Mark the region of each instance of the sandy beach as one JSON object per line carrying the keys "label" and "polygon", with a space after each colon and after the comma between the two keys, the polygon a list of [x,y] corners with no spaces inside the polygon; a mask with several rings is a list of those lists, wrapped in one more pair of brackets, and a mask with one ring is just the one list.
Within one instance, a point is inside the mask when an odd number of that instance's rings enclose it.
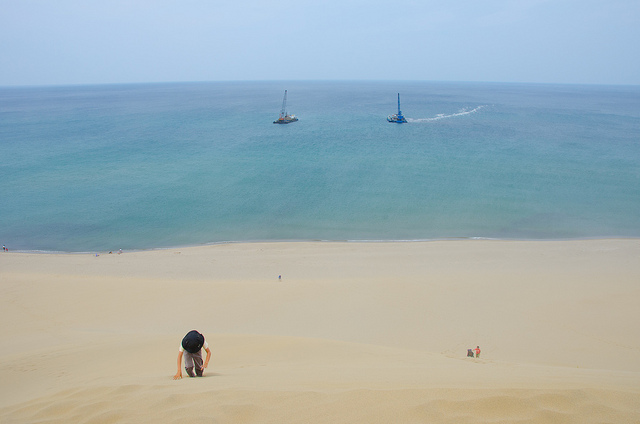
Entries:
{"label": "sandy beach", "polygon": [[[315,242],[226,244],[153,251],[88,254],[33,254],[9,252],[0,254],[0,423],[118,423],[123,422],[176,423],[188,420],[223,423],[640,423],[640,239],[569,241],[503,241],[471,240],[395,243],[343,243]],[[213,356],[204,378],[173,379],[180,340],[192,328],[205,334]],[[467,358],[467,348],[482,348],[480,358]]]}

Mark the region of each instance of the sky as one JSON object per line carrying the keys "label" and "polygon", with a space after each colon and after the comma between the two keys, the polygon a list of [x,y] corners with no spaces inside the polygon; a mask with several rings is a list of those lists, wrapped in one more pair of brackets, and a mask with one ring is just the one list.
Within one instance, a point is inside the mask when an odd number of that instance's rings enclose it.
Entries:
{"label": "sky", "polygon": [[94,84],[195,81],[266,80],[367,80],[470,81],[594,84],[640,84],[640,0],[429,0],[384,1],[372,0],[230,0],[224,1],[212,0],[0,0],[0,86]]}

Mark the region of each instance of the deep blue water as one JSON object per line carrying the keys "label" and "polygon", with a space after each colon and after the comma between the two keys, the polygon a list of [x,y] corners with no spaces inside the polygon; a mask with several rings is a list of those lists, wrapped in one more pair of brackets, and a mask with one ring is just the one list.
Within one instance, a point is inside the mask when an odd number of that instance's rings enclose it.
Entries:
{"label": "deep blue water", "polygon": [[[0,88],[0,242],[13,250],[98,251],[157,248],[229,241],[264,240],[407,240],[451,238],[554,239],[606,237],[640,237],[640,87],[416,82],[222,82],[212,83]],[[289,125],[275,125],[285,88],[288,92],[288,110],[301,119]],[[402,125],[386,123],[386,115],[396,112],[396,93],[401,93],[402,109],[409,122]]]}

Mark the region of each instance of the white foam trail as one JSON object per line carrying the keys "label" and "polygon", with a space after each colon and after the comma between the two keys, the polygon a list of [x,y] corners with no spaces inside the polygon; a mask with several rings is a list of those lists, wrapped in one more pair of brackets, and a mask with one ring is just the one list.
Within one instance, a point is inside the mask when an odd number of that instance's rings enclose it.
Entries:
{"label": "white foam trail", "polygon": [[419,119],[407,118],[407,122],[428,122],[435,121],[443,119],[467,115],[474,113],[487,106],[488,105],[481,105],[472,109],[464,108],[456,113],[450,114],[439,114],[434,117],[430,118],[423,118]]}

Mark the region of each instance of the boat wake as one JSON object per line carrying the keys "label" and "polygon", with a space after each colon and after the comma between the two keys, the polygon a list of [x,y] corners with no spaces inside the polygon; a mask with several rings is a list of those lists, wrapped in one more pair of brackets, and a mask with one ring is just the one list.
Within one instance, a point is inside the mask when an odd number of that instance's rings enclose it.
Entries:
{"label": "boat wake", "polygon": [[439,114],[434,117],[430,118],[422,118],[416,119],[410,118],[406,118],[408,122],[416,123],[437,121],[443,119],[456,117],[463,116],[475,113],[488,105],[481,105],[472,109],[464,108],[457,112],[452,114]]}

